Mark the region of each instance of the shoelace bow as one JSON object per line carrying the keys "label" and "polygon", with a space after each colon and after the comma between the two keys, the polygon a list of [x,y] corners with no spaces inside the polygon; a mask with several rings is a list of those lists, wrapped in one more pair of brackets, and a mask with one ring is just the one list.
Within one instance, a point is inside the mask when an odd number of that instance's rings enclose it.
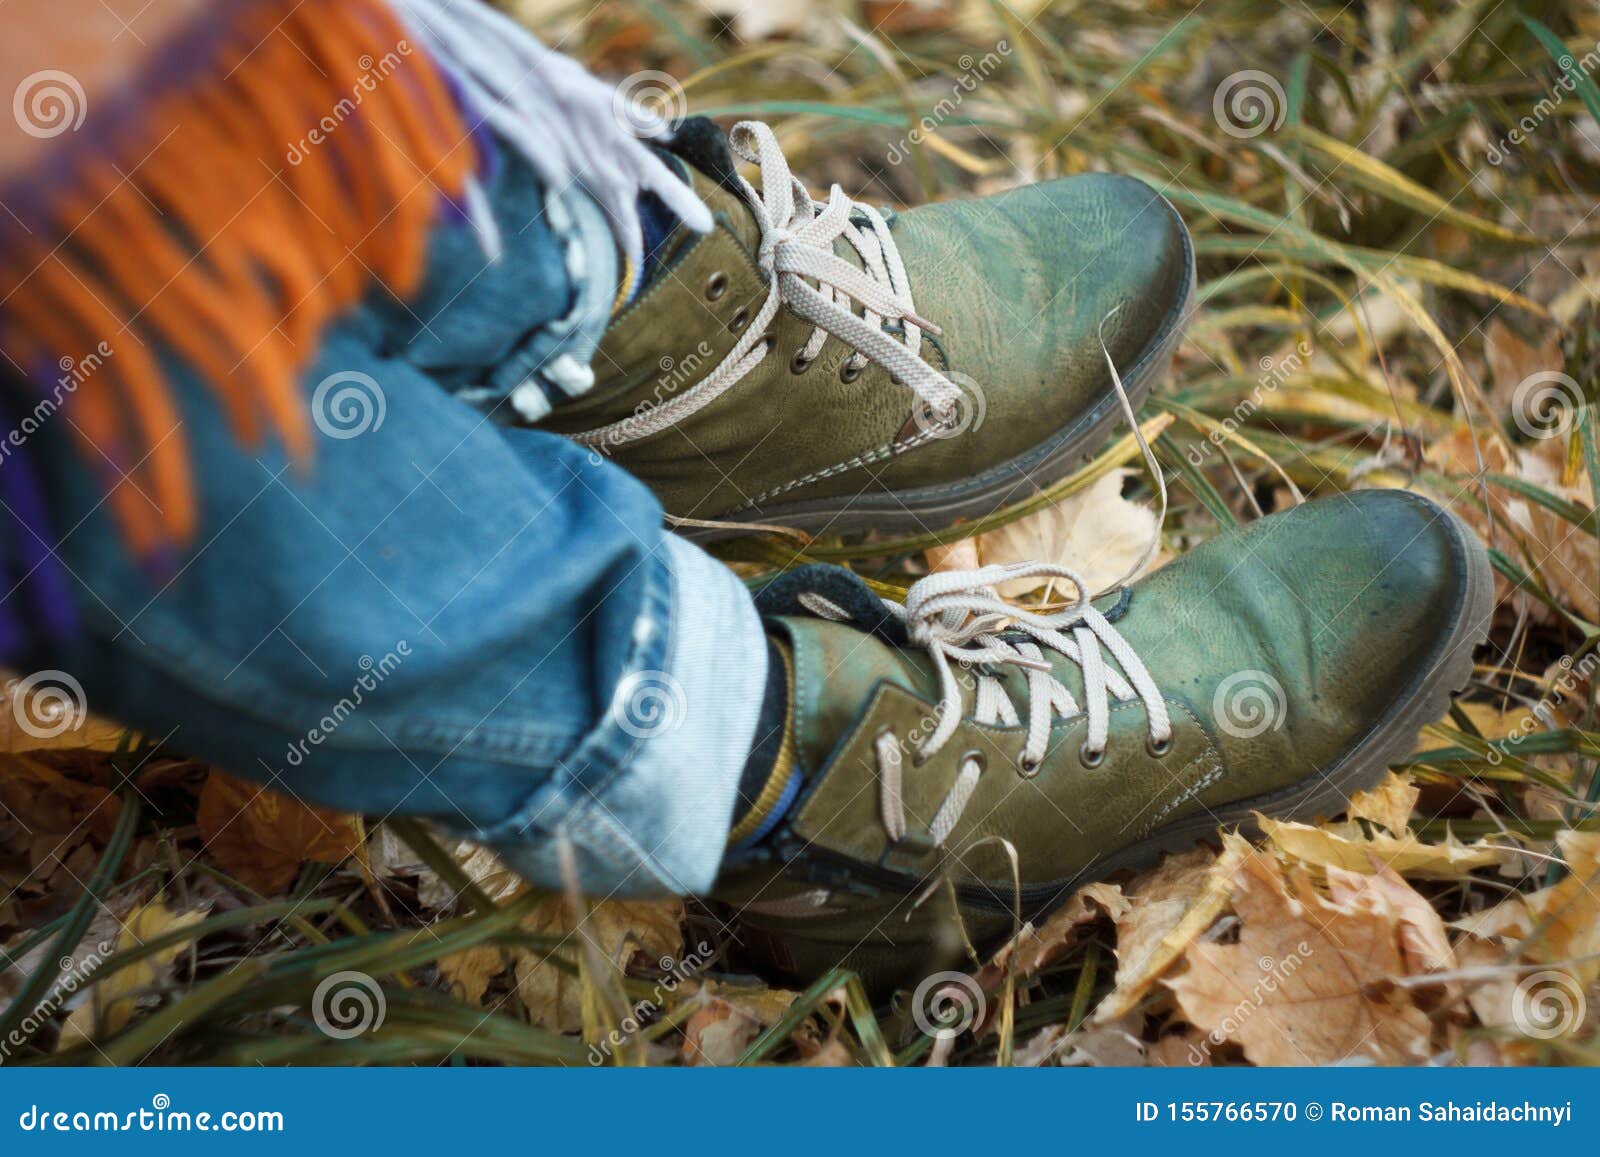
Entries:
{"label": "shoelace bow", "polygon": [[[770,353],[773,344],[767,329],[783,305],[816,328],[797,355],[804,363],[815,360],[830,335],[846,343],[852,350],[846,364],[858,371],[868,360],[884,367],[937,415],[951,413],[963,397],[960,390],[919,356],[923,331],[937,336],[940,328],[917,314],[908,277],[887,221],[876,209],[851,199],[838,184],[833,185],[825,202],[816,201],[791,172],[775,135],[765,123],[747,121],[736,124],[728,137],[731,149],[744,160],[759,165],[760,191],[741,175],[738,180],[761,233],[756,262],[770,284],[767,298],[739,341],[707,377],[674,397],[607,426],[576,436],[583,444],[616,446],[646,437],[678,423],[706,406],[739,382]],[[836,255],[832,245],[842,236],[863,261],[861,269]]]}
{"label": "shoelace bow", "polygon": [[[954,734],[962,719],[961,687],[952,662],[976,672],[975,718],[981,723],[1015,726],[1021,721],[1001,679],[982,670],[984,666],[1015,666],[1026,672],[1028,700],[1027,740],[1016,762],[1025,775],[1037,770],[1048,750],[1052,718],[1086,714],[1088,726],[1081,756],[1092,767],[1103,757],[1109,733],[1111,703],[1138,699],[1145,707],[1151,748],[1158,753],[1171,742],[1172,728],[1165,700],[1139,657],[1110,621],[1090,603],[1086,581],[1069,567],[1025,562],[930,575],[911,586],[903,605],[883,600],[888,611],[905,625],[911,644],[924,648],[931,657],[942,688],[934,729],[915,751],[919,763],[934,755]],[[894,842],[907,833],[902,788],[904,757],[901,740],[888,730],[874,741],[880,775],[880,804],[886,831]],[[1061,610],[1044,614],[1005,603],[995,589],[1000,583],[1028,577],[1067,580],[1079,594],[1076,602]],[[928,826],[935,846],[942,846],[975,792],[983,764],[979,758],[964,758],[956,782]],[[1081,709],[1069,690],[1053,675],[1043,647],[1068,657],[1082,669],[1085,703]],[[1115,659],[1117,666],[1108,665],[1102,647]]]}

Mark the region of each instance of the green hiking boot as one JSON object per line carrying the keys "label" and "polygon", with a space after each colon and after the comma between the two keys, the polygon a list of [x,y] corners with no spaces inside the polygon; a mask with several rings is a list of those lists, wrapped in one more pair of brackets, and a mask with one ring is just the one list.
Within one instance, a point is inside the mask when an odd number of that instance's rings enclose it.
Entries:
{"label": "green hiking boot", "polygon": [[[593,361],[595,385],[539,422],[609,456],[654,488],[669,515],[694,521],[780,524],[805,530],[914,532],[989,513],[1059,479],[1094,450],[1124,412],[1113,383],[1113,365],[1135,410],[1169,362],[1191,310],[1194,279],[1191,243],[1181,219],[1161,195],[1130,177],[1096,174],[1037,184],[979,200],[933,204],[895,216],[854,202],[837,186],[818,203],[794,180],[772,131],[757,122],[740,123],[728,138],[740,156],[759,165],[759,189],[738,176],[724,137],[707,121],[690,121],[675,147],[690,159],[685,175],[715,215],[716,228],[704,236],[679,229],[650,283],[612,322]],[[698,527],[699,537],[717,537],[729,527]]]}
{"label": "green hiking boot", "polygon": [[713,895],[740,914],[745,942],[784,974],[806,980],[838,965],[856,970],[878,993],[957,963],[967,942],[984,949],[1011,932],[1017,904],[1012,872],[1021,871],[1021,918],[1037,920],[1086,882],[1157,859],[1261,814],[1299,820],[1338,812],[1351,792],[1377,783],[1390,763],[1411,753],[1419,728],[1440,718],[1472,671],[1472,650],[1489,629],[1493,586],[1486,552],[1457,518],[1407,491],[1365,491],[1319,500],[1225,533],[1116,595],[1042,614],[1019,610],[996,599],[991,586],[1024,574],[1076,579],[1061,568],[1028,565],[929,576],[913,586],[903,607],[878,600],[848,572],[818,565],[791,573],[762,596],[773,636],[791,657],[790,720],[798,795],[754,845],[731,849]]}

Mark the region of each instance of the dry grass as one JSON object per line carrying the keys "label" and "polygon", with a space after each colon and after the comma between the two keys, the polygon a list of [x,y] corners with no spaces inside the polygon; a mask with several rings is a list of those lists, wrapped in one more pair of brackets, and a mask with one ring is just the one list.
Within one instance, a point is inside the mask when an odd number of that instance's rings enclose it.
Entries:
{"label": "dry grass", "polygon": [[[1104,167],[1140,176],[1164,191],[1190,222],[1201,262],[1201,310],[1171,379],[1144,416],[1171,418],[1155,445],[1174,488],[1164,545],[1174,555],[1226,526],[1307,496],[1360,486],[1414,486],[1448,502],[1485,535],[1501,584],[1496,628],[1469,693],[1406,771],[1422,791],[1410,823],[1420,840],[1492,838],[1515,853],[1497,867],[1458,866],[1405,886],[1448,922],[1561,882],[1558,831],[1594,832],[1600,741],[1591,668],[1600,620],[1600,436],[1592,410],[1600,270],[1600,91],[1582,70],[1600,35],[1593,4],[1541,3],[1531,24],[1510,4],[1295,3],[953,2],[798,5],[644,0],[523,12],[543,33],[608,76],[659,70],[680,78],[689,111],[774,122],[797,174],[877,200],[911,204]],[[123,742],[122,753],[69,750],[7,758],[65,823],[108,792],[122,800],[114,818],[47,856],[0,827],[9,902],[0,910],[15,1020],[53,991],[59,958],[109,935],[121,947],[94,971],[88,1035],[61,1032],[64,1010],[29,1024],[28,1045],[7,1061],[588,1063],[612,1026],[645,1001],[644,1027],[602,1059],[623,1063],[713,1059],[819,1064],[1171,1059],[1202,1030],[1164,982],[1148,988],[1130,1015],[1097,1027],[1091,1013],[1118,988],[1115,951],[1131,927],[1092,912],[1043,966],[987,973],[988,1028],[938,1043],[911,1029],[903,1009],[872,1008],[848,974],[832,974],[804,994],[773,993],[740,978],[737,935],[696,911],[642,907],[580,915],[515,886],[411,824],[382,839],[333,816],[316,820],[341,866],[307,866],[264,895],[204,847],[199,798],[209,771]],[[1589,1062],[1600,1056],[1594,1016],[1533,1044],[1492,1014],[1487,988],[1543,962],[1592,982],[1594,961],[1551,959],[1549,920],[1494,942],[1486,979],[1394,978],[1431,1051],[1463,1060]],[[348,1040],[319,1031],[310,1010],[321,978],[352,969],[375,976],[387,1008],[383,1029]],[[819,541],[805,557],[849,561],[891,588],[918,574],[931,538],[892,546]],[[695,980],[667,986],[649,961],[709,942]],[[1061,501],[1136,454],[1126,440],[1048,496]],[[787,545],[743,547],[752,574],[801,560]],[[130,941],[129,912],[159,894],[162,914]],[[1326,875],[1274,846],[1274,872]],[[1464,931],[1450,930],[1457,971],[1469,972]],[[1214,1059],[1242,1059],[1236,1037]]]}

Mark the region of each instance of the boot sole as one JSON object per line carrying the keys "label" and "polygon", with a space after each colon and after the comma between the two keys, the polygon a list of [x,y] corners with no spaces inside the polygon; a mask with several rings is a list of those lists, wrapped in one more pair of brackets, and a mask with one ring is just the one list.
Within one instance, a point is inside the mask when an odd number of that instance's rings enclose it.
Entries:
{"label": "boot sole", "polygon": [[[1109,388],[1094,407],[1071,424],[1018,456],[956,482],[902,490],[802,502],[748,507],[726,517],[741,523],[769,523],[808,532],[849,533],[871,530],[893,535],[938,531],[964,520],[985,517],[1056,482],[1089,461],[1123,417],[1120,401]],[[1194,310],[1196,277],[1193,244],[1185,224],[1169,202],[1164,202],[1181,227],[1187,263],[1183,291],[1166,315],[1156,337],[1123,376],[1123,384],[1136,415],[1167,370]],[[679,532],[702,544],[749,533],[735,527],[685,528]]]}

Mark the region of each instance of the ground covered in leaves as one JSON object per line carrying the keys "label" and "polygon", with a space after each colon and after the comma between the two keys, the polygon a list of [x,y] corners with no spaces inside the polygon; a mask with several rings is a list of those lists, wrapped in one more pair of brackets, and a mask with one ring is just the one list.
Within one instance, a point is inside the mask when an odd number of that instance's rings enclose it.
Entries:
{"label": "ground covered in leaves", "polygon": [[[13,727],[0,748],[0,1063],[1103,1064],[1590,1063],[1600,1059],[1600,730],[1594,717],[1600,614],[1600,426],[1589,404],[1597,371],[1600,14],[1587,2],[1516,6],[1484,0],[1450,4],[929,0],[919,3],[680,0],[559,6],[513,4],[547,38],[676,113],[761,117],[775,123],[797,174],[877,200],[908,204],[1104,167],[1145,177],[1177,204],[1197,238],[1202,306],[1170,380],[1140,418],[1173,489],[1158,565],[1226,526],[1320,493],[1372,485],[1413,487],[1451,505],[1490,545],[1500,587],[1495,629],[1467,695],[1384,784],[1320,824],[1266,823],[1258,844],[1231,833],[1139,876],[1089,885],[1048,920],[934,989],[875,1006],[843,971],[800,993],[766,986],[742,964],[737,926],[695,905],[598,903],[529,892],[488,854],[407,823],[331,814],[232,778],[91,717],[46,740]],[[936,540],[742,544],[729,557],[751,580],[811,558],[847,562],[890,591],[932,568],[1040,556],[1114,579],[1155,528],[1150,483],[1127,436],[1082,471],[1014,510]]]}

